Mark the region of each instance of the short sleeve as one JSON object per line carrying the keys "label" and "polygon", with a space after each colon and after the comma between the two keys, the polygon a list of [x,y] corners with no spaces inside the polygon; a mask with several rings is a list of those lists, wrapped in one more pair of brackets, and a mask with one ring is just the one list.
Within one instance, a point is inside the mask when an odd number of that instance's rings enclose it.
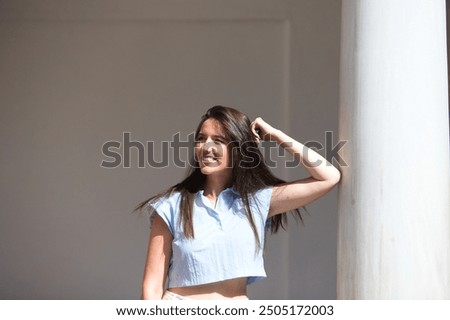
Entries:
{"label": "short sleeve", "polygon": [[264,222],[267,219],[270,207],[271,198],[272,194],[273,186],[270,186],[263,188],[254,193],[253,197],[254,197],[256,203],[256,207],[260,214]]}
{"label": "short sleeve", "polygon": [[149,216],[150,228],[152,225],[155,214],[159,215],[167,225],[172,235],[174,234],[175,220],[175,210],[173,201],[172,197],[166,198],[168,197],[163,197],[157,201],[149,204]]}

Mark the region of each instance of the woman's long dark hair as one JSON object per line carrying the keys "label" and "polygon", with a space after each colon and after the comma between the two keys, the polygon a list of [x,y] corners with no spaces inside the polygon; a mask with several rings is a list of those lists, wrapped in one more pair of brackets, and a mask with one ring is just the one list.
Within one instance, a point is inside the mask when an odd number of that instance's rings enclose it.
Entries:
{"label": "woman's long dark hair", "polygon": [[[217,120],[221,125],[229,142],[228,147],[231,153],[232,165],[232,185],[239,194],[243,202],[246,214],[255,236],[258,251],[261,246],[250,207],[249,197],[255,192],[267,186],[272,186],[285,182],[273,175],[265,163],[258,146],[257,140],[250,127],[251,121],[245,114],[233,108],[221,106],[213,106],[202,117],[195,134],[196,141],[202,126],[205,121],[209,119]],[[138,204],[135,210],[143,210],[149,203],[153,203],[161,198],[168,196],[175,192],[180,192],[180,219],[178,223],[183,227],[184,233],[187,238],[194,238],[193,213],[193,204],[194,198],[198,191],[203,189],[207,177],[201,171],[198,162],[194,159],[186,177],[183,181],[154,196]],[[287,215],[285,211],[270,218],[270,229],[272,233],[276,233],[280,227],[285,229],[287,222]],[[291,212],[302,220],[299,208]]]}

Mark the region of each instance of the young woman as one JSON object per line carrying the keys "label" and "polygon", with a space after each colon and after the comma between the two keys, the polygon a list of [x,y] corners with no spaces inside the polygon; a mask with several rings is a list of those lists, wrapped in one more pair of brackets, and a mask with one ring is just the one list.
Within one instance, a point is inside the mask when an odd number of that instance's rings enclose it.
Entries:
{"label": "young woman", "polygon": [[[150,208],[152,212],[152,222],[142,288],[142,299],[247,299],[247,285],[266,276],[263,260],[264,235],[268,228],[275,232],[286,223],[286,212],[292,211],[300,216],[299,208],[310,203],[326,193],[340,180],[340,173],[320,155],[259,118],[251,122],[246,115],[235,109],[216,105],[203,115],[195,135],[195,154],[194,165],[184,180],[165,191],[141,203],[136,209]],[[275,141],[302,163],[310,174],[308,178],[286,183],[271,174],[258,147],[259,139]]]}

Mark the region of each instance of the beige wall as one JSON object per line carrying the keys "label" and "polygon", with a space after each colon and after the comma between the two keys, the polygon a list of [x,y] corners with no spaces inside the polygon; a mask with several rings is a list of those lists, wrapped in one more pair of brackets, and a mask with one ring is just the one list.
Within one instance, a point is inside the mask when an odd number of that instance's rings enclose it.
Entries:
{"label": "beige wall", "polygon": [[[131,168],[100,168],[101,160],[111,160],[100,153],[103,143],[112,140],[122,141],[122,132],[130,132],[133,141],[168,141],[179,131],[182,137],[193,131],[202,113],[213,104],[233,105],[253,117],[259,115],[303,142],[316,140],[324,144],[325,131],[337,131],[340,0],[262,1],[134,1],[96,1],[94,5],[84,1],[1,1],[0,6],[0,144],[0,299],[138,299],[146,251],[148,228],[145,218],[130,213],[137,202],[177,182],[186,171],[172,164],[166,168],[138,168],[136,150],[132,152]],[[305,216],[305,226],[291,224],[287,232],[269,238],[266,262],[269,278],[249,288],[253,299],[333,299],[336,295],[336,195],[335,191],[308,207],[311,216]],[[287,170],[279,165],[274,171],[282,177],[292,179],[304,176],[305,172],[299,168]]]}

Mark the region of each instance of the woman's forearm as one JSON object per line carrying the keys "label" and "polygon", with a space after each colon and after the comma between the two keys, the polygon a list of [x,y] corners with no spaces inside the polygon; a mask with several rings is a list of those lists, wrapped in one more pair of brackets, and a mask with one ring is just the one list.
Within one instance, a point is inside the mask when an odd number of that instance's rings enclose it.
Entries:
{"label": "woman's forearm", "polygon": [[154,286],[148,285],[145,282],[142,287],[142,291],[141,298],[143,300],[161,300],[163,295],[163,289],[161,288],[155,288]]}
{"label": "woman's forearm", "polygon": [[338,182],[340,178],[340,171],[337,169],[322,156],[318,153],[292,138],[280,130],[274,128],[270,133],[270,139],[278,143],[288,152],[294,156],[296,160],[303,164],[306,169],[314,179],[323,181],[328,180],[335,182]]}

